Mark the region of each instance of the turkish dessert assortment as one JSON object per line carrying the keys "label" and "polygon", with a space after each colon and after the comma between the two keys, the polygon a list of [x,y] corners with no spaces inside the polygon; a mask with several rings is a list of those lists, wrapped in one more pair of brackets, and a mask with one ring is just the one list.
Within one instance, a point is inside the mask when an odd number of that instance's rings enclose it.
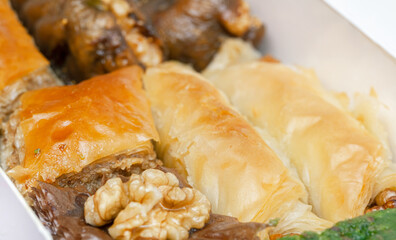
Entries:
{"label": "turkish dessert assortment", "polygon": [[264,25],[250,13],[249,6],[244,0],[9,0],[0,0],[0,110],[1,126],[0,165],[55,239],[346,239],[378,239],[392,239],[396,234],[396,169],[387,139],[387,132],[378,118],[379,101],[373,90],[370,95],[358,94],[351,100],[346,95],[325,90],[312,70],[284,64],[270,56],[263,56],[255,48],[264,35]]}

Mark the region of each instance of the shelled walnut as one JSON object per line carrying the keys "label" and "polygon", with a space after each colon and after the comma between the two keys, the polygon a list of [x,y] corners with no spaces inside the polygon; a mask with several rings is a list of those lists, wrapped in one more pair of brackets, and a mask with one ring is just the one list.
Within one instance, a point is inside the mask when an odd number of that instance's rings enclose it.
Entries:
{"label": "shelled walnut", "polygon": [[143,172],[142,175],[132,175],[128,182],[124,183],[118,178],[111,179],[86,201],[84,210],[86,222],[94,226],[102,226],[115,220],[109,230],[110,235],[116,239],[135,239],[141,237],[145,238],[168,239],[187,239],[189,235],[189,230],[193,228],[197,229],[202,228],[209,219],[211,206],[207,198],[197,190],[185,187],[183,188],[179,187],[179,180],[171,173],[167,173],[154,169],[150,169]]}

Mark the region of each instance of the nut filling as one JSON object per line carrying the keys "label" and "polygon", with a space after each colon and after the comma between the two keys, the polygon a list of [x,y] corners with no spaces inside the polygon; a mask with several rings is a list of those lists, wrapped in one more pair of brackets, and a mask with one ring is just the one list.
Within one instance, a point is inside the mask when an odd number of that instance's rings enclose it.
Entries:
{"label": "nut filling", "polygon": [[114,221],[108,231],[111,236],[116,239],[136,239],[140,237],[145,238],[168,239],[188,239],[190,229],[195,228],[197,229],[202,228],[209,219],[211,206],[207,198],[201,193],[194,189],[185,187],[180,189],[179,185],[179,181],[175,175],[171,173],[165,173],[159,170],[154,169],[150,169],[145,171],[140,175],[133,174],[127,183],[123,183],[120,178],[114,178],[107,181],[93,196],[89,197],[84,206],[84,213],[86,222],[94,226],[102,226]]}

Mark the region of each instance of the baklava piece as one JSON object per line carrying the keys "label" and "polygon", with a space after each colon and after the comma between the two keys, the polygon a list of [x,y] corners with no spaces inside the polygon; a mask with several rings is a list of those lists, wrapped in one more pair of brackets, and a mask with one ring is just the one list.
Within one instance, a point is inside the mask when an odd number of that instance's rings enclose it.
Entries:
{"label": "baklava piece", "polygon": [[49,68],[49,63],[43,55],[37,50],[33,41],[19,21],[16,15],[11,8],[7,0],[1,0],[0,3],[0,119],[5,122],[18,104],[18,99],[23,92],[48,86],[58,85],[59,83],[57,79]]}
{"label": "baklava piece", "polygon": [[20,99],[20,106],[11,116],[6,126],[2,156],[7,173],[15,182],[17,186],[23,193],[39,182],[54,183],[60,186],[76,188],[83,187],[93,194],[107,179],[115,177],[128,177],[133,173],[139,173],[145,169],[156,167],[158,163],[153,147],[153,142],[159,139],[152,119],[148,101],[142,88],[141,77],[142,71],[139,67],[133,66],[109,74],[96,77],[77,85],[47,88],[25,93]]}

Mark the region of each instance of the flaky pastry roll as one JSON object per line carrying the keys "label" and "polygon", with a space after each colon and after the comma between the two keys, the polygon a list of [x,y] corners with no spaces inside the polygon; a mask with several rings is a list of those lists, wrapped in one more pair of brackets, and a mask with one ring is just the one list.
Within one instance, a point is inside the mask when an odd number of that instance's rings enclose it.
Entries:
{"label": "flaky pastry roll", "polygon": [[152,141],[158,141],[158,134],[155,128],[146,96],[141,86],[141,80],[142,70],[136,66],[122,69],[106,75],[98,76],[77,85],[47,88],[28,92],[21,96],[21,107],[11,116],[7,129],[9,133],[6,137],[8,147],[5,152],[8,169],[7,174],[13,178],[20,189],[29,188],[35,185],[38,180],[50,183],[55,182],[59,185],[73,187],[79,184],[89,184],[88,189],[94,192],[101,182],[116,175],[131,174],[135,165],[147,165],[155,159]]}
{"label": "flaky pastry roll", "polygon": [[188,68],[176,63],[167,63],[155,68],[150,68],[144,76],[144,84],[152,106],[153,116],[160,135],[160,142],[157,146],[157,152],[166,165],[176,169],[188,178],[189,183],[207,196],[211,203],[213,212],[236,217],[241,221],[248,221],[265,222],[275,218],[280,218],[280,223],[274,232],[281,233],[299,233],[304,230],[319,230],[327,226],[327,222],[320,219],[311,212],[309,206],[301,202],[306,196],[306,192],[300,181],[293,177],[271,148],[269,148],[260,136],[254,129],[243,117],[230,107],[225,97],[211,84]]}
{"label": "flaky pastry roll", "polygon": [[[313,206],[314,212],[326,219],[333,221],[337,221],[361,215],[372,197],[374,182],[384,166],[384,150],[380,141],[367,131],[365,127],[348,112],[334,99],[322,89],[315,75],[310,71],[300,68],[294,68],[278,63],[270,63],[252,59],[239,64],[234,55],[234,60],[224,64],[220,57],[211,64],[204,75],[228,96],[232,103],[253,125],[267,133],[274,139],[290,159],[309,192],[309,201]],[[224,48],[222,54],[231,55]]]}
{"label": "flaky pastry roll", "polygon": [[[382,120],[384,120],[384,115],[389,113],[389,110],[385,103],[381,103],[374,88],[372,88],[369,94],[355,93],[351,110],[354,117],[362,123],[370,133],[377,137],[384,147],[384,169],[376,179],[372,200],[373,204],[378,202],[377,195],[383,195],[383,191],[392,191],[396,193],[396,164],[394,156],[392,155],[391,146],[388,138],[389,132],[384,126]],[[392,204],[388,207],[396,207],[396,200],[394,205]]]}

